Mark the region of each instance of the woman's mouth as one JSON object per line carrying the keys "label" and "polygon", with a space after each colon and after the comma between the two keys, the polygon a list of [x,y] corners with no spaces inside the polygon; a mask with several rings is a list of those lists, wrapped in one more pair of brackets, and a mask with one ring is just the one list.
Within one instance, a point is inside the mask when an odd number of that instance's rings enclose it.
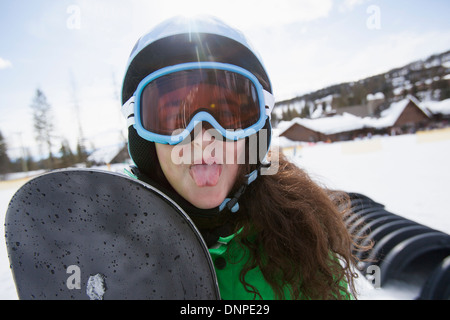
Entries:
{"label": "woman's mouth", "polygon": [[214,164],[206,164],[203,160],[203,164],[195,164],[190,166],[189,171],[190,175],[198,187],[215,186],[217,185],[222,171],[222,165],[213,163]]}

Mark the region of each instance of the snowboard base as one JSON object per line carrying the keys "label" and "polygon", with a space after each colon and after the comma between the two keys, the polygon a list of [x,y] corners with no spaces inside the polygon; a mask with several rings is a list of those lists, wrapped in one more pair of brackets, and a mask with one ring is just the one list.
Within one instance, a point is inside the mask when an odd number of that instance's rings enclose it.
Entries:
{"label": "snowboard base", "polygon": [[19,299],[220,299],[214,268],[207,248],[200,234],[188,216],[169,198],[148,184],[114,173],[85,169],[66,169],[45,174],[30,181],[20,188],[12,198],[7,211],[5,229],[8,253]]}

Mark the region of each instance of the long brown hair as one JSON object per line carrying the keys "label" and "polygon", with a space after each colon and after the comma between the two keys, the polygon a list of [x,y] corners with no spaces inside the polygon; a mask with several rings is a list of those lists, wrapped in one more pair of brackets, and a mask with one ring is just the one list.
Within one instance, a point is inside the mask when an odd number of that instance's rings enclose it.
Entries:
{"label": "long brown hair", "polygon": [[[284,288],[290,288],[290,298],[327,299],[343,299],[351,294],[355,297],[355,289],[353,279],[357,277],[353,267],[356,261],[352,253],[353,240],[344,223],[344,216],[349,213],[350,207],[348,195],[342,192],[328,190],[314,182],[305,171],[290,162],[280,153],[277,173],[273,175],[262,175],[250,185],[240,200],[241,208],[235,216],[235,231],[242,229],[236,238],[239,245],[244,246],[250,251],[250,257],[240,274],[240,279],[247,291],[254,293],[256,298],[259,294],[258,289],[245,281],[245,275],[255,267],[259,267],[265,279],[271,286],[277,298],[285,299]],[[249,165],[243,165],[242,171],[249,172]]]}

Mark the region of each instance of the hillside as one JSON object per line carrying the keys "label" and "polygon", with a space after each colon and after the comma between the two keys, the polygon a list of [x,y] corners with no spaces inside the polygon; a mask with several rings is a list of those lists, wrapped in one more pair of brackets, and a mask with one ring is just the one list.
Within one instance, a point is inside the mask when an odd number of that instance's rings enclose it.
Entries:
{"label": "hillside", "polygon": [[381,96],[383,101],[377,104],[374,115],[378,114],[393,102],[402,99],[410,94],[422,101],[433,100],[438,101],[450,98],[450,50],[443,53],[433,55],[425,59],[412,62],[404,66],[390,70],[390,71],[353,82],[342,83],[334,85],[291,99],[277,102],[274,111],[273,121],[288,120],[299,116],[309,118],[319,109],[330,111],[334,110],[339,113],[339,108],[349,112],[357,107],[367,105],[368,101]]}

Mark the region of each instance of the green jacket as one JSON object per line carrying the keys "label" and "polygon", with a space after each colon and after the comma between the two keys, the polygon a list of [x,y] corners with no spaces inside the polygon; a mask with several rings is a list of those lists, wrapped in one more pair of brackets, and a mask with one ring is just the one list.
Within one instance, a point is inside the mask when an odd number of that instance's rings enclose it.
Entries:
{"label": "green jacket", "polygon": [[[246,291],[243,285],[240,281],[240,272],[248,257],[248,252],[242,250],[233,239],[235,236],[234,234],[225,238],[219,238],[218,243],[214,248],[209,249],[215,268],[219,286],[221,298],[225,300],[251,300],[255,298],[255,295]],[[275,297],[270,285],[266,282],[259,268],[254,269],[249,271],[246,276],[246,281],[257,288],[260,294],[264,300],[273,300]]]}
{"label": "green jacket", "polygon": [[[236,235],[232,235],[224,238],[219,238],[218,243],[215,247],[209,249],[210,254],[215,267],[221,298],[225,300],[251,300],[255,299],[255,294],[247,292],[240,280],[240,272],[248,258],[248,251],[241,248],[233,239]],[[264,300],[275,300],[275,295],[270,285],[265,280],[259,268],[258,267],[249,271],[246,275],[246,282],[258,289],[259,293]],[[284,291],[285,297],[290,297],[289,289],[287,287]],[[260,299],[259,296],[256,295],[256,299]],[[347,296],[348,299],[352,299],[352,297]]]}

